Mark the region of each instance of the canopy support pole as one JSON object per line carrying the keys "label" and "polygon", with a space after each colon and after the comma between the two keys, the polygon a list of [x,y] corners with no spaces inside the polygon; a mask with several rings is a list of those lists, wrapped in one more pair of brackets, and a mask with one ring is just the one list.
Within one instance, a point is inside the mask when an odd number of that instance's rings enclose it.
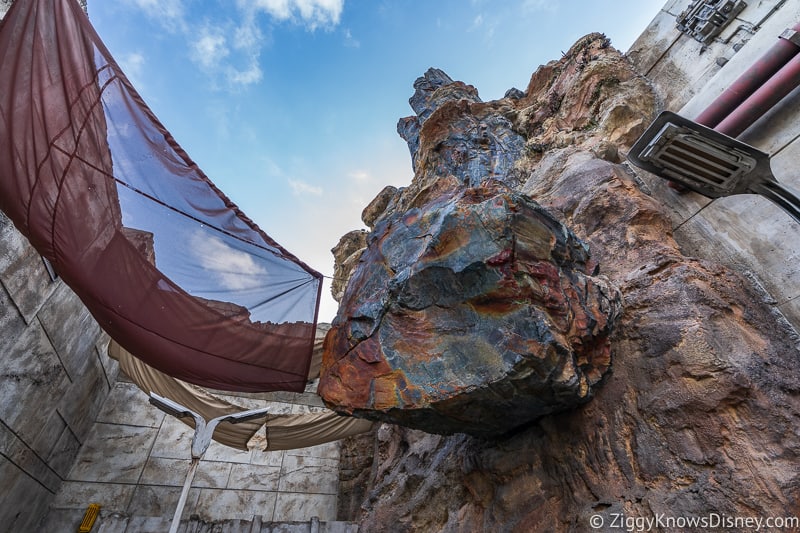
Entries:
{"label": "canopy support pole", "polygon": [[174,401],[151,392],[149,402],[168,414],[180,418],[191,416],[195,422],[195,430],[191,450],[192,459],[172,521],[169,533],[177,533],[183,511],[193,479],[195,475],[201,459],[211,443],[214,430],[219,423],[225,421],[234,424],[266,417],[268,409],[264,408],[249,410],[213,418],[207,422],[201,415]]}

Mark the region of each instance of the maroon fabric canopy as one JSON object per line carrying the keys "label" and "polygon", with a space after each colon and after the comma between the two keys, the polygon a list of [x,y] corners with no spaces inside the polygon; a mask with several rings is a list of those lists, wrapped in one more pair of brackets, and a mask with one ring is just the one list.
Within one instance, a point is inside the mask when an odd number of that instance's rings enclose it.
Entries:
{"label": "maroon fabric canopy", "polygon": [[232,391],[304,390],[313,347],[322,276],[287,252],[246,217],[200,170],[153,115],[116,64],[75,0],[16,0],[0,27],[0,207],[82,300],[109,335],[131,353],[166,374],[198,385]]}

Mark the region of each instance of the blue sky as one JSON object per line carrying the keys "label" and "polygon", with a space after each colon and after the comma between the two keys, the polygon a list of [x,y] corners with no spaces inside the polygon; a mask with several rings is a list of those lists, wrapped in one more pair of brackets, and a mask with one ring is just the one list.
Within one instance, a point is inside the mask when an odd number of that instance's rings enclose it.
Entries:
{"label": "blue sky", "polygon": [[[89,17],[110,50],[157,116],[210,178],[276,241],[326,276],[333,272],[331,249],[345,232],[363,227],[359,213],[385,185],[405,186],[413,176],[407,147],[396,133],[397,119],[412,114],[408,103],[414,80],[430,67],[441,68],[453,78],[476,86],[483,100],[499,99],[511,86],[524,90],[536,67],[560,56],[580,37],[595,30],[607,34],[616,48],[625,52],[664,4],[661,0],[90,0]],[[319,317],[329,322],[337,311],[326,283]]]}

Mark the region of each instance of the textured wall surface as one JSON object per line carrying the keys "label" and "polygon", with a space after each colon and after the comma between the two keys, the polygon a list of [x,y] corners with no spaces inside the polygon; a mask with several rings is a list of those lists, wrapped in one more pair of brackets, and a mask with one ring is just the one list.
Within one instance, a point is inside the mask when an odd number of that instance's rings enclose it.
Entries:
{"label": "textured wall surface", "polygon": [[[53,278],[42,259],[4,215],[0,213],[0,347],[0,475],[3,487],[0,496],[0,529],[35,532],[37,523],[46,515],[50,504],[59,490],[82,446],[90,437],[93,422],[117,376],[117,365],[105,355],[106,337],[75,294],[57,278]],[[12,1],[0,0],[0,18],[5,14]]]}
{"label": "textured wall surface", "polygon": [[[647,182],[654,196],[667,208],[676,239],[686,253],[719,262],[757,279],[774,299],[774,305],[796,328],[800,326],[800,224],[765,198],[754,195],[740,195],[711,201],[694,193],[680,194],[665,187],[663,181],[640,171],[639,176]],[[662,108],[677,112],[688,118],[695,117],[778,40],[778,36],[800,20],[800,2],[747,2],[747,6],[715,41],[706,46],[676,30],[676,18],[690,4],[689,0],[670,0],[631,48],[629,55],[635,68],[651,80]],[[800,108],[796,90],[741,134],[738,139],[772,155],[771,166],[778,180],[800,190],[800,174],[796,171],[800,150]]]}
{"label": "textured wall surface", "polygon": [[4,215],[0,214],[0,352],[0,475],[4,489],[0,495],[0,523],[12,530],[33,531],[37,522],[43,517],[67,475],[82,445],[89,439],[93,422],[116,378],[117,366],[105,354],[106,339],[97,324],[71,290],[57,279],[52,279],[42,259]]}
{"label": "textured wall surface", "polygon": [[[366,479],[368,485],[343,495],[343,512],[357,510],[361,531],[378,531],[389,522],[395,531],[589,531],[602,523],[601,531],[614,531],[620,520],[668,520],[651,531],[681,531],[677,520],[719,518],[722,530],[736,530],[732,519],[782,517],[796,520],[800,506],[800,432],[800,382],[798,336],[751,274],[687,254],[675,237],[670,209],[647,176],[636,175],[621,157],[655,115],[658,101],[651,85],[600,35],[591,35],[579,41],[568,53],[536,70],[526,91],[512,92],[505,115],[527,140],[513,167],[525,178],[517,190],[530,196],[587,243],[602,272],[623,294],[623,313],[611,337],[612,369],[592,400],[572,411],[549,415],[510,434],[486,440],[463,435],[442,436],[386,424],[378,428],[371,448],[360,442],[345,447],[348,480]],[[415,157],[415,179],[408,189],[420,191],[458,171]],[[451,91],[465,95],[460,112],[469,114],[474,96],[458,81]],[[459,128],[441,128],[442,136],[431,148],[451,146],[446,137],[459,135]],[[355,459],[357,445],[370,459],[368,467]],[[400,129],[405,138],[414,140],[414,128]],[[426,144],[423,124],[418,146]],[[400,200],[387,209],[402,210]]]}

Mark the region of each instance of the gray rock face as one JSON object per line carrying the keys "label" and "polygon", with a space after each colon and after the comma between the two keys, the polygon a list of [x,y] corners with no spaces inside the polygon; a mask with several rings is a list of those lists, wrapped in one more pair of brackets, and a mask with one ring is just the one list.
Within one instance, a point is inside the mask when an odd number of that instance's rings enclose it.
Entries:
{"label": "gray rock face", "polygon": [[[511,121],[502,113],[508,109],[494,105],[486,105],[481,101],[475,88],[462,82],[455,82],[440,69],[430,69],[414,83],[415,92],[408,102],[417,115],[400,119],[397,129],[399,134],[408,144],[417,181],[430,181],[449,174],[457,176],[466,187],[475,187],[487,179],[495,179],[511,185],[518,185],[522,178],[514,169],[514,163],[524,149],[525,139],[513,130]],[[427,146],[420,146],[420,138],[425,140]]]}
{"label": "gray rock face", "polygon": [[491,181],[476,189],[455,187],[423,204],[382,220],[375,229],[341,300],[339,313],[326,340],[320,394],[331,407],[345,413],[396,423],[434,433],[463,432],[481,436],[502,434],[542,416],[586,402],[611,364],[609,333],[620,311],[620,295],[606,280],[590,275],[593,267],[587,247],[566,228],[526,196],[515,193],[499,182]]}
{"label": "gray rock face", "polygon": [[417,116],[401,119],[398,129],[406,137],[415,165],[415,179],[407,189],[386,188],[364,211],[363,220],[373,228],[357,261],[342,262],[342,274],[352,275],[340,301],[340,310],[326,341],[319,391],[330,407],[343,413],[391,422],[436,433],[467,433],[479,436],[500,435],[549,413],[562,411],[586,402],[610,365],[609,335],[620,310],[620,294],[605,280],[592,275],[596,265],[582,241],[528,197],[515,192],[525,178],[517,164],[525,151],[525,140],[512,120],[522,114],[515,108],[521,97],[483,103],[474,87],[453,80],[439,69],[430,69],[416,81],[410,103]]}

